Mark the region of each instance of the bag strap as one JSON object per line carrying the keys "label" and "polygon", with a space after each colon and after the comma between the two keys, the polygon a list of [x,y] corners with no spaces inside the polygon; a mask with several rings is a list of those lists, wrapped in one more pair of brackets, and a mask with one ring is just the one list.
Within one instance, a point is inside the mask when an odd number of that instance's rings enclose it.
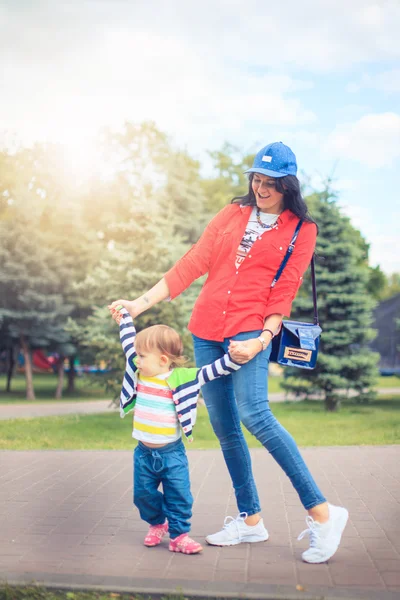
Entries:
{"label": "bag strap", "polygon": [[[298,235],[303,223],[303,220],[300,220],[297,225],[290,243],[286,253],[270,286],[272,288],[275,286],[281,275],[288,261],[294,250]],[[314,253],[311,260],[311,269],[312,291],[313,300],[314,316],[314,324],[319,325],[317,302],[316,280],[315,273],[315,264]]]}

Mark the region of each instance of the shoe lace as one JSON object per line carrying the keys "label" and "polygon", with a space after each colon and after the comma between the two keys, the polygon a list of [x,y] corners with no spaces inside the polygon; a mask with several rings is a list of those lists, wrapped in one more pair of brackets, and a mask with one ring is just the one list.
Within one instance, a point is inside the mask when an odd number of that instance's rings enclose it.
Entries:
{"label": "shoe lace", "polygon": [[224,524],[223,528],[226,530],[236,529],[236,532],[239,539],[241,539],[240,524],[242,522],[249,516],[246,512],[240,512],[236,518],[229,516],[225,517]]}
{"label": "shoe lace", "polygon": [[307,529],[301,532],[297,539],[299,540],[303,539],[307,535],[309,535],[310,543],[310,548],[318,547],[317,546],[320,536],[318,530],[319,523],[316,522],[309,514],[306,518]]}

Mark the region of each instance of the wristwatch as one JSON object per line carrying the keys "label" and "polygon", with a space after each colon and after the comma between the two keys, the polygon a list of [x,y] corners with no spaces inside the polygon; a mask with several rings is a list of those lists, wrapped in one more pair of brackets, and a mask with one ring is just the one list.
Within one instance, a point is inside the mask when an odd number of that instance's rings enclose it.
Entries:
{"label": "wristwatch", "polygon": [[268,346],[267,342],[265,342],[265,341],[261,335],[255,339],[259,340],[262,345],[262,351],[266,350]]}

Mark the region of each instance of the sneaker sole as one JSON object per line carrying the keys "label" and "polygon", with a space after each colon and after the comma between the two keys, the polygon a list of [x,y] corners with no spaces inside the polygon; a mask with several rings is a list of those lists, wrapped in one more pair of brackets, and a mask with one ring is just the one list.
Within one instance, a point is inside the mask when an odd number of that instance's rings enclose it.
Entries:
{"label": "sneaker sole", "polygon": [[188,551],[177,549],[176,549],[169,547],[169,551],[171,552],[180,553],[187,555],[193,555],[201,553],[203,550],[203,548],[201,546],[200,548],[193,551]]}
{"label": "sneaker sole", "polygon": [[339,537],[338,543],[335,549],[329,553],[326,554],[322,557],[318,558],[318,560],[312,560],[304,559],[303,557],[303,561],[308,563],[311,564],[317,564],[325,562],[329,560],[335,554],[339,547],[342,535],[346,526],[348,521],[349,515],[348,511],[345,508],[346,512],[340,520],[341,530]]}
{"label": "sneaker sole", "polygon": [[252,535],[253,536],[247,536],[241,539],[230,540],[226,542],[217,542],[211,541],[206,537],[207,544],[215,546],[230,546],[237,545],[241,543],[251,543],[264,542],[269,539],[268,533],[265,537]]}

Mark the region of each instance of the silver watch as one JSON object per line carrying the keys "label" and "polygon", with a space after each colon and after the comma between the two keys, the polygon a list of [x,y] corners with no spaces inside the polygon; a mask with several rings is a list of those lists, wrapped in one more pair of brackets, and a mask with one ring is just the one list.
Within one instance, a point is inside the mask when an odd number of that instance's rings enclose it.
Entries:
{"label": "silver watch", "polygon": [[262,337],[261,334],[260,336],[256,338],[256,339],[260,341],[262,345],[262,351],[266,350],[268,346],[268,345]]}

